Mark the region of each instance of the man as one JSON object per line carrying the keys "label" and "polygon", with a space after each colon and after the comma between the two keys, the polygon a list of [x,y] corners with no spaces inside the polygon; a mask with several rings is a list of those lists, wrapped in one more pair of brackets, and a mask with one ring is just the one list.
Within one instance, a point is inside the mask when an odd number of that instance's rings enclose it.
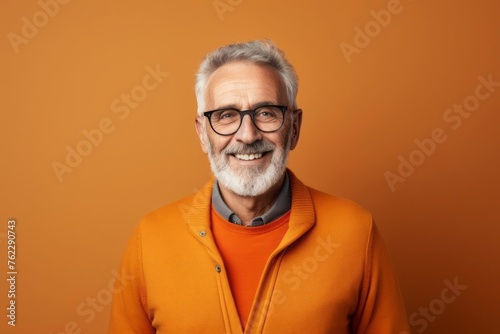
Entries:
{"label": "man", "polygon": [[122,273],[133,277],[132,282],[122,286],[119,281],[116,286],[109,333],[350,333],[399,334],[409,330],[397,283],[384,247],[369,213],[354,203],[308,188],[286,167],[289,151],[297,147],[303,112],[296,106],[297,76],[281,51],[269,41],[254,41],[223,47],[209,54],[200,66],[195,87],[199,111],[195,123],[202,149],[208,156],[215,178],[196,194],[151,213],[140,223],[128,245],[122,263]]}

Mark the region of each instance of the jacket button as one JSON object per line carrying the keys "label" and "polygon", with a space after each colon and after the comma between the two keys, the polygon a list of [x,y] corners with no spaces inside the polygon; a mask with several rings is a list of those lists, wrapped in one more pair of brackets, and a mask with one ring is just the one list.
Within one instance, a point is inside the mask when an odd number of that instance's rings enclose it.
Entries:
{"label": "jacket button", "polygon": [[221,269],[220,265],[216,265],[215,268],[218,273],[222,272],[221,271]]}
{"label": "jacket button", "polygon": [[199,232],[199,236],[202,237],[206,236],[206,232],[202,230],[202,231]]}

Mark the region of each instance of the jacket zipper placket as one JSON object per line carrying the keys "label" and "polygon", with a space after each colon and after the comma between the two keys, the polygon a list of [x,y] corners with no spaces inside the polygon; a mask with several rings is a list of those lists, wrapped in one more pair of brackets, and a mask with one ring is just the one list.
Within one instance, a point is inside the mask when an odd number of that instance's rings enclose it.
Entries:
{"label": "jacket zipper placket", "polygon": [[286,251],[287,247],[296,241],[300,237],[308,231],[310,227],[305,227],[294,231],[290,231],[284,237],[282,242],[274,252],[270,256],[266,264],[257,290],[244,334],[262,333],[265,321],[269,313],[272,301],[271,297],[275,287],[280,266]]}
{"label": "jacket zipper placket", "polygon": [[218,287],[219,301],[226,329],[226,334],[243,334],[239,317],[231,291],[227,274],[222,258],[217,249],[211,232],[205,232],[205,230],[199,231],[197,228],[191,227],[191,231],[204,247],[206,250],[214,266],[214,270]]}

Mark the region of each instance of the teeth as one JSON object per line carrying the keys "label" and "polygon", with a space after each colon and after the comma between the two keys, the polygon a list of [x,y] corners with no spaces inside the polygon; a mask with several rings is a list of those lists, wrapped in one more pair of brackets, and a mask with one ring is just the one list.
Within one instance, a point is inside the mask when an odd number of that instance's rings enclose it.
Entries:
{"label": "teeth", "polygon": [[261,158],[263,154],[261,153],[257,153],[255,154],[235,154],[235,157],[241,160],[245,160],[248,161]]}

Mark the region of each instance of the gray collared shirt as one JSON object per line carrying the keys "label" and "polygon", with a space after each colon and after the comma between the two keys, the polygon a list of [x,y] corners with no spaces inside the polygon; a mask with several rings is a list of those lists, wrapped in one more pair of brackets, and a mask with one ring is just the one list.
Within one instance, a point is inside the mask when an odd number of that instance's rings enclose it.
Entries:
{"label": "gray collared shirt", "polygon": [[[287,212],[291,209],[291,198],[290,183],[288,173],[285,171],[285,178],[279,194],[275,202],[269,210],[262,215],[252,219],[250,226],[260,226],[273,221]],[[228,221],[239,225],[243,225],[241,220],[226,204],[222,198],[218,184],[218,181],[216,180],[213,187],[212,194],[212,203],[218,214]]]}

